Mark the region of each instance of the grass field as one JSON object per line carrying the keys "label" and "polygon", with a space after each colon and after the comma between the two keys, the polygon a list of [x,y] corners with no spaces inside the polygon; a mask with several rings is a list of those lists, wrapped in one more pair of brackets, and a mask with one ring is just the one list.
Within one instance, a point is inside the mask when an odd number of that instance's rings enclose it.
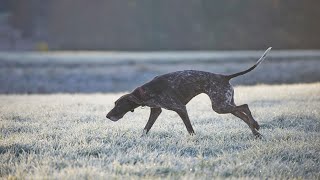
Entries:
{"label": "grass field", "polygon": [[173,112],[164,110],[148,135],[140,137],[149,114],[149,108],[138,109],[133,113],[129,113],[121,120],[117,122],[112,122],[104,117],[113,106],[113,102],[123,93],[109,94],[63,94],[41,95],[0,95],[0,178],[38,179],[57,178],[76,179],[80,178],[87,179],[124,178],[129,177],[133,179],[148,178],[180,178],[187,179],[202,178],[269,178],[274,179],[285,178],[320,179],[320,82],[311,84],[239,86],[235,88],[235,99],[237,104],[248,103],[256,120],[260,123],[263,139],[255,139],[244,122],[231,115],[218,115],[211,110],[209,98],[205,95],[200,95],[191,101],[187,106],[192,123],[196,132],[196,136],[189,136],[181,119]]}

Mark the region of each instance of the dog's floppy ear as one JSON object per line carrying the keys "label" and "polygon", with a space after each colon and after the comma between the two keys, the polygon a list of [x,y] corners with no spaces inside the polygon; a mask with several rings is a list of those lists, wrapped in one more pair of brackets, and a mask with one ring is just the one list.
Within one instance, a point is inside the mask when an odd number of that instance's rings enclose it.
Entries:
{"label": "dog's floppy ear", "polygon": [[142,101],[137,98],[137,97],[131,94],[128,94],[127,98],[129,98],[127,99],[139,105],[143,104],[142,103]]}

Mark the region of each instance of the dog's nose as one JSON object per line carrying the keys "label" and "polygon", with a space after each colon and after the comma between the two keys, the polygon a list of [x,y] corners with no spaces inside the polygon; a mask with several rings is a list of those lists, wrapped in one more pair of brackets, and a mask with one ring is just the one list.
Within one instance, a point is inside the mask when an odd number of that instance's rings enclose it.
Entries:
{"label": "dog's nose", "polygon": [[111,118],[107,115],[106,114],[106,118],[110,119]]}

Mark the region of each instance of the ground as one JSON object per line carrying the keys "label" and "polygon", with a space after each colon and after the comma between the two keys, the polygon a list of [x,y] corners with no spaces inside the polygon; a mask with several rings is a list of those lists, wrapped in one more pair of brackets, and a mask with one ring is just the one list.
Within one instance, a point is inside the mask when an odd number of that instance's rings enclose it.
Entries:
{"label": "ground", "polygon": [[255,139],[244,122],[231,115],[218,115],[211,110],[209,98],[203,94],[196,97],[189,103],[187,107],[196,135],[192,136],[188,135],[182,121],[174,112],[164,110],[148,135],[142,136],[142,131],[149,114],[149,108],[139,108],[133,113],[129,112],[124,118],[117,122],[113,122],[105,118],[106,113],[113,107],[113,103],[122,93],[79,94],[21,95],[0,95],[0,178],[26,178],[39,179],[50,178],[85,179],[128,178],[136,179],[145,178],[181,178],[185,179],[208,178],[230,178],[285,179],[289,178],[306,179],[320,179],[320,83],[308,84],[239,86],[235,88],[235,100],[237,104],[248,103],[254,116],[261,126],[262,139]]}

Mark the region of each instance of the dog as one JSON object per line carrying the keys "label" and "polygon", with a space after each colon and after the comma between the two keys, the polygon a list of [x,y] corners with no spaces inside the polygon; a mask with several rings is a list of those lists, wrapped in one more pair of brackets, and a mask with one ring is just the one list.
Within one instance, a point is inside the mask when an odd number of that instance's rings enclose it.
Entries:
{"label": "dog", "polygon": [[149,119],[144,129],[146,135],[149,131],[162,111],[162,108],[174,111],[180,116],[184,123],[189,134],[191,135],[195,134],[194,130],[192,126],[187,112],[186,105],[192,98],[201,93],[204,93],[208,95],[211,101],[213,110],[219,114],[225,114],[230,113],[244,121],[248,125],[252,132],[256,137],[260,137],[261,135],[258,131],[260,127],[256,120],[253,117],[247,104],[245,104],[238,106],[234,103],[234,90],[229,81],[234,78],[245,74],[256,68],[265,58],[267,54],[271,49],[270,46],[264,53],[258,61],[250,68],[244,71],[229,75],[216,74],[209,72],[190,70],[179,71],[157,76],[149,82],[137,88],[130,93],[122,96],[115,102],[115,107],[105,116],[112,121],[117,121],[123,117],[129,111],[133,112],[136,107],[143,106],[147,106],[151,108]]}

